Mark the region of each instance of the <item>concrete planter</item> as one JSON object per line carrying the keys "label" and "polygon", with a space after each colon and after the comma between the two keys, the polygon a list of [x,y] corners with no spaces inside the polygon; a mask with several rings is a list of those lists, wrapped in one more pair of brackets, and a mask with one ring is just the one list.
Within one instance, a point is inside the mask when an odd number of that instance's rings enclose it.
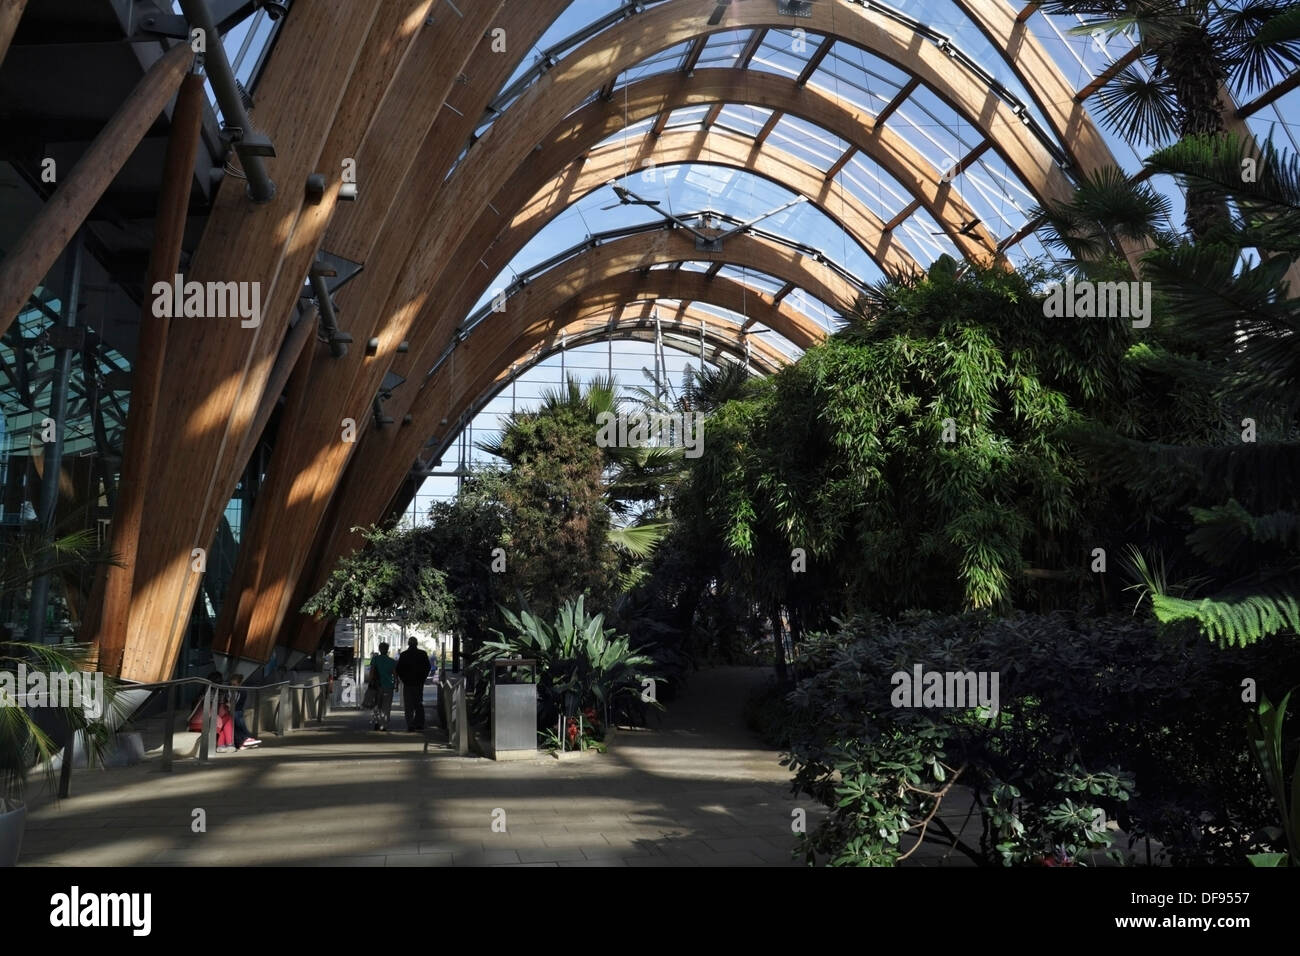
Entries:
{"label": "concrete planter", "polygon": [[26,807],[21,801],[0,798],[0,867],[12,867],[16,865],[20,852],[25,827]]}

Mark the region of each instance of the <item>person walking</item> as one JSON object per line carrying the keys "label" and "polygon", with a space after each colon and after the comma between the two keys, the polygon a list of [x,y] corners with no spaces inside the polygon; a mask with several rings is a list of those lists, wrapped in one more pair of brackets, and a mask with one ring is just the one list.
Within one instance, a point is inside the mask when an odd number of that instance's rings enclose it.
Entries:
{"label": "person walking", "polygon": [[384,641],[378,645],[378,651],[371,657],[368,682],[376,686],[376,703],[372,717],[372,729],[387,731],[396,679],[396,662],[388,656],[389,645]]}
{"label": "person walking", "polygon": [[424,730],[425,716],[423,702],[424,686],[431,669],[430,660],[426,652],[419,648],[416,637],[410,637],[408,643],[408,648],[399,655],[396,667],[397,676],[402,681],[405,723],[408,731]]}

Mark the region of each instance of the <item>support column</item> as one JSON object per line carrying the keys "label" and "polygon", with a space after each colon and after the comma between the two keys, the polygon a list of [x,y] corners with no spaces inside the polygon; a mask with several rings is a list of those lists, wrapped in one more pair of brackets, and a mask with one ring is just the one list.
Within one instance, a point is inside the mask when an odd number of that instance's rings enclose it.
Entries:
{"label": "support column", "polygon": [[[153,315],[152,299],[145,297],[125,440],[117,506],[113,519],[110,539],[118,564],[106,567],[103,605],[95,635],[100,669],[115,676],[119,673],[126,632],[139,540],[140,526],[152,458],[154,432],[170,319]],[[204,83],[202,77],[190,72],[181,82],[166,153],[146,286],[151,290],[155,282],[171,283],[179,268],[202,120]]]}
{"label": "support column", "polygon": [[[38,525],[43,534],[49,535],[54,527],[58,502],[66,420],[67,398],[73,353],[70,341],[64,341],[57,347],[48,413],[54,424],[54,439],[43,446],[43,463],[37,508]],[[79,230],[69,245],[62,302],[62,328],[66,334],[76,328],[80,286],[83,237]],[[44,642],[44,627],[49,595],[50,575],[47,571],[32,581],[26,641],[36,644]]]}

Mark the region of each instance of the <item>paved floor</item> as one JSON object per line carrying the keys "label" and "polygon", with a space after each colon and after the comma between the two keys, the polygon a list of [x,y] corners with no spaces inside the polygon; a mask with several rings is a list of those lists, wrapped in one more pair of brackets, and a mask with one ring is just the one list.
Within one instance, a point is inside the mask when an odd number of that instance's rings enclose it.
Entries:
{"label": "paved floor", "polygon": [[[33,799],[21,860],[22,865],[547,865],[793,865],[792,810],[812,805],[793,797],[778,753],[766,747],[743,725],[741,704],[750,689],[767,678],[764,670],[716,667],[694,673],[684,695],[670,704],[660,729],[620,733],[611,752],[558,761],[550,756],[507,762],[458,757],[433,745],[426,755],[420,734],[368,732],[368,715],[346,710],[282,739],[267,734],[259,749],[217,756],[208,764],[179,760],[172,774],[159,773],[156,757],[132,768],[75,772],[72,798],[55,807]],[[402,727],[399,704],[391,726]]]}

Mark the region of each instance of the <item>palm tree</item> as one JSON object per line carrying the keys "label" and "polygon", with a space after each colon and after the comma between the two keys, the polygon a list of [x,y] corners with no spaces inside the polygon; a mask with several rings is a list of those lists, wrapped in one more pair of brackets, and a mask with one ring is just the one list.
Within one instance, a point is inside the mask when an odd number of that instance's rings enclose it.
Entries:
{"label": "palm tree", "polygon": [[[1081,16],[1083,23],[1075,32],[1132,35],[1139,52],[1137,60],[1115,74],[1093,94],[1103,123],[1123,136],[1160,147],[1190,136],[1220,136],[1225,130],[1222,90],[1226,81],[1247,92],[1267,89],[1295,70],[1300,62],[1300,46],[1296,26],[1300,3],[1295,0],[1047,0],[1039,7],[1045,13]],[[1204,238],[1225,222],[1228,212],[1214,191],[1191,185],[1187,195],[1186,228],[1193,237]]]}
{"label": "palm tree", "polygon": [[[55,539],[40,531],[25,531],[5,541],[0,557],[0,598],[21,594],[36,578],[44,574],[59,575],[79,572],[94,564],[110,560],[96,551],[94,531],[83,530]],[[19,793],[33,767],[40,767],[47,786],[53,787],[55,775],[53,759],[60,749],[26,706],[0,706],[0,798]],[[50,645],[7,640],[7,634],[0,628],[0,671],[16,672],[20,664],[49,673],[72,671],[87,664],[89,649],[83,645]],[[91,717],[80,706],[59,707],[59,715],[68,730],[69,742],[78,731],[85,736],[92,759],[101,756],[108,740],[109,728],[124,717],[112,686],[105,682],[105,712]]]}
{"label": "palm tree", "polygon": [[[1158,618],[1167,623],[1190,622],[1208,637],[1231,644],[1247,644],[1272,634],[1300,632],[1300,491],[1294,479],[1300,472],[1300,302],[1286,278],[1300,260],[1300,158],[1226,134],[1189,137],[1156,153],[1146,163],[1151,172],[1175,176],[1187,189],[1199,191],[1221,202],[1230,215],[1211,242],[1163,242],[1142,258],[1142,269],[1167,313],[1135,355],[1135,372],[1170,383],[1165,393],[1200,392],[1198,433],[1178,435],[1156,425],[1162,413],[1151,413],[1140,434],[1085,436],[1103,476],[1127,488],[1136,500],[1182,524],[1189,560],[1197,561],[1211,593],[1198,595],[1167,586],[1135,565]],[[1255,159],[1261,174],[1243,182],[1242,162]]]}
{"label": "palm tree", "polygon": [[[606,503],[615,517],[629,523],[611,526],[608,535],[609,543],[639,561],[647,558],[667,531],[668,523],[644,519],[643,511],[662,497],[665,487],[681,470],[681,449],[668,447],[610,447],[603,449],[606,466]],[[543,391],[537,409],[512,415],[499,437],[478,442],[477,447],[497,457],[505,458],[506,439],[512,427],[528,416],[556,414],[563,410],[577,412],[580,418],[590,422],[592,436],[596,434],[603,415],[618,415],[627,408],[627,403],[619,397],[616,384],[612,378],[595,378],[584,387],[576,376],[570,375],[563,386]]]}

